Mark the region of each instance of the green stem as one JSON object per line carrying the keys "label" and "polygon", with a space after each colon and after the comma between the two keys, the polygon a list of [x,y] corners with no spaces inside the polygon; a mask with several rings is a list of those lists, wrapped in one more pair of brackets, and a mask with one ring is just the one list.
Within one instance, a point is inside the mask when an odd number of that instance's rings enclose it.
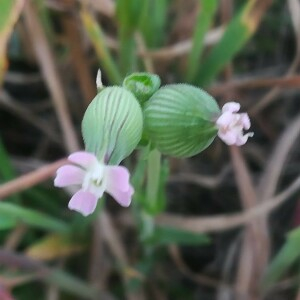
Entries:
{"label": "green stem", "polygon": [[148,160],[147,178],[146,195],[147,202],[151,208],[152,207],[155,206],[155,202],[157,201],[159,186],[160,179],[161,161],[161,153],[157,150],[155,149],[150,152]]}

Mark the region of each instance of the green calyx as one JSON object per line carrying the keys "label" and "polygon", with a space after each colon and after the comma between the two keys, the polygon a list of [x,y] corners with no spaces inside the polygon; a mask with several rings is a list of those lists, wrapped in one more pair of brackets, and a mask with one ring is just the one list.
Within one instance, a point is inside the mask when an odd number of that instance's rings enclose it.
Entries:
{"label": "green calyx", "polygon": [[161,83],[160,79],[158,75],[144,72],[140,72],[142,73],[134,73],[126,77],[123,82],[123,87],[127,89],[133,93],[136,97],[142,106],[159,88]]}
{"label": "green calyx", "polygon": [[82,133],[85,145],[86,151],[93,153],[97,156],[99,160],[104,160],[108,164],[118,164],[134,150],[141,138],[143,126],[143,117],[141,108],[135,96],[125,88],[114,86],[104,88],[93,100],[88,107],[83,118],[82,125]]}
{"label": "green calyx", "polygon": [[220,110],[214,98],[204,91],[191,85],[185,84],[171,84],[163,87],[154,94],[145,105],[144,112],[144,124],[146,132],[151,141],[158,150],[164,154],[177,157],[189,157],[198,154],[209,146],[217,135],[217,129],[214,122],[220,113]]}

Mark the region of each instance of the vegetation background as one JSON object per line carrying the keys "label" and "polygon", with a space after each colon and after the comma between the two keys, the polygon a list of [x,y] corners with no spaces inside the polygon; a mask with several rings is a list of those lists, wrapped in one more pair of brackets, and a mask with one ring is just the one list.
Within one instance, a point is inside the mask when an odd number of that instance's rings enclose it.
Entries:
{"label": "vegetation background", "polygon": [[[300,78],[298,74],[300,59],[300,0],[32,0],[0,0],[0,263],[0,300],[117,299],[141,300],[214,299],[300,299],[300,204],[299,200],[300,178],[300,154],[299,149],[300,119],[299,92]],[[95,77],[100,66],[105,85],[120,85],[124,77],[134,71],[145,71],[158,74],[164,83],[186,82],[205,89],[216,98],[220,105],[233,100],[240,102],[243,110],[249,113],[255,135],[243,148],[228,147],[217,139],[205,152],[189,159],[163,158],[159,183],[161,192],[157,200],[158,208],[150,215],[146,213],[139,200],[145,193],[145,175],[148,168],[139,150],[125,162],[131,170],[136,196],[130,209],[122,209],[108,198],[95,214],[87,218],[66,209],[70,191],[53,188],[53,176],[68,154],[83,147],[80,132],[81,120],[86,107],[96,94]]]}

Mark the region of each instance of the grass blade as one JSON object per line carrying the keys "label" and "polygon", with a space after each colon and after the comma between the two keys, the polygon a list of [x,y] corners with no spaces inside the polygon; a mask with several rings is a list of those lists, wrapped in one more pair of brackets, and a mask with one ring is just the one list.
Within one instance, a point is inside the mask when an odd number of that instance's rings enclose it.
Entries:
{"label": "grass blade", "polygon": [[25,2],[24,0],[19,0],[11,1],[13,0],[7,1],[1,1],[0,22],[0,85],[2,84],[5,71],[7,67],[6,54],[6,47],[14,26],[19,17]]}
{"label": "grass blade", "polygon": [[275,257],[267,269],[263,281],[263,288],[267,288],[278,281],[290,268],[297,261],[299,261],[300,255],[299,249],[300,243],[300,229],[298,228],[289,233],[288,238],[282,248],[279,252]]}
{"label": "grass blade", "polygon": [[3,215],[10,216],[19,222],[22,222],[36,228],[51,231],[63,233],[69,233],[69,228],[67,224],[61,221],[44,214],[27,208],[23,208],[17,205],[10,203],[0,202],[0,216]]}
{"label": "grass blade", "polygon": [[[8,181],[12,179],[16,176],[14,169],[10,161],[10,159],[2,142],[0,137],[0,176],[4,181]],[[8,198],[7,199],[7,200],[12,201],[16,201],[16,202],[20,201],[20,199],[19,195],[13,195]]]}
{"label": "grass blade", "polygon": [[197,20],[196,27],[193,35],[193,39],[192,48],[189,55],[188,60],[186,80],[189,82],[193,81],[200,65],[199,61],[202,53],[204,43],[204,38],[206,33],[211,25],[213,19],[218,6],[218,0],[201,0],[201,10],[198,15]]}
{"label": "grass blade", "polygon": [[117,0],[116,14],[119,25],[119,51],[120,67],[124,76],[131,72],[135,70],[137,63],[135,52],[135,45],[134,34],[140,21],[142,8],[145,4],[145,0]]}
{"label": "grass blade", "polygon": [[120,84],[122,81],[121,75],[110,53],[105,40],[102,30],[99,25],[94,18],[88,11],[83,9],[81,12],[80,16],[86,31],[94,47],[100,63],[111,84]]}
{"label": "grass blade", "polygon": [[154,47],[158,47],[162,42],[165,30],[164,30],[167,18],[167,12],[169,1],[167,0],[145,0],[141,15],[139,26],[140,30],[141,31],[146,42],[147,47],[153,48]]}
{"label": "grass blade", "polygon": [[255,32],[259,24],[264,13],[271,4],[272,0],[248,0],[240,12],[229,24],[222,38],[209,55],[202,65],[193,83],[202,86],[207,86],[218,74],[226,65],[241,49]]}

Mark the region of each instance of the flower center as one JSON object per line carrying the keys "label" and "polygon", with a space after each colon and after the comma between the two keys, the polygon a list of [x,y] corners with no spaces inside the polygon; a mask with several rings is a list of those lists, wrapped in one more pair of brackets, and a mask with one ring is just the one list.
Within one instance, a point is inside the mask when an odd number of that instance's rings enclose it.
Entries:
{"label": "flower center", "polygon": [[102,164],[98,162],[98,163],[86,171],[82,186],[83,189],[88,191],[96,195],[100,198],[103,194],[106,188],[105,167],[106,166]]}

